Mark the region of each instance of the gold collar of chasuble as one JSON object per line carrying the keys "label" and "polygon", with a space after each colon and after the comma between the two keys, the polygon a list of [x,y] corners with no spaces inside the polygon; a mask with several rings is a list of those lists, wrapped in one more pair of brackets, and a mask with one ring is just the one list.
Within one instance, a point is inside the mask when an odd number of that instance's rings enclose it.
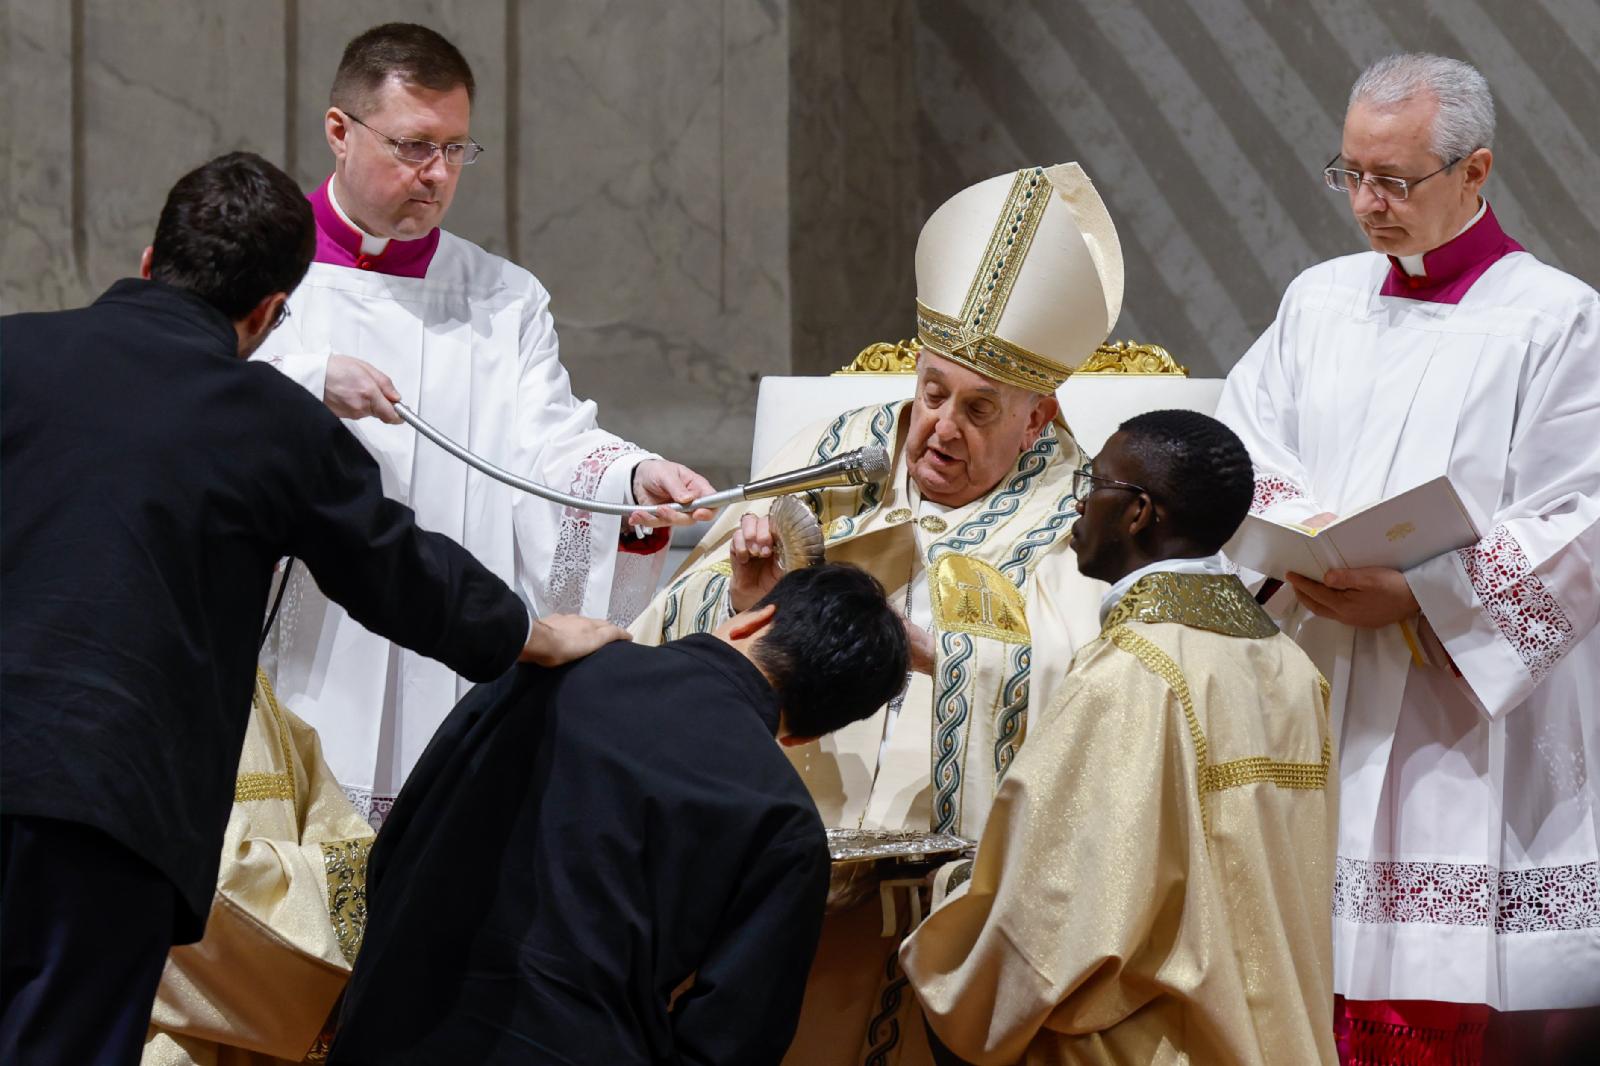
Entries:
{"label": "gold collar of chasuble", "polygon": [[1003,315],[1029,249],[1051,198],[1051,187],[1041,167],[1017,172],[957,318],[917,301],[918,338],[923,346],[989,377],[1042,394],[1053,394],[1070,374],[1071,369],[997,336],[993,331]]}
{"label": "gold collar of chasuble", "polygon": [[930,591],[935,625],[938,630],[960,632],[1016,644],[1025,644],[1031,641],[1022,594],[1008,578],[989,563],[954,552],[940,555],[930,570]]}
{"label": "gold collar of chasuble", "polygon": [[1234,637],[1262,639],[1279,634],[1277,626],[1235,575],[1158,572],[1141,577],[1130,589],[1102,623],[1102,634],[1127,623],[1176,623]]}

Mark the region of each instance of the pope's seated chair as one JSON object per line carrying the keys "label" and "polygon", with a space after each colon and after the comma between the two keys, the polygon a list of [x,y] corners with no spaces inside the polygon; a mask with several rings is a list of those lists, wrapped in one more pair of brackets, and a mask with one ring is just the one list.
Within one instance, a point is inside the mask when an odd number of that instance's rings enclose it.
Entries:
{"label": "pope's seated chair", "polygon": [[[1087,455],[1095,454],[1123,420],[1143,412],[1171,407],[1213,414],[1219,400],[1224,379],[1192,377],[1160,346],[1120,342],[1101,346],[1067,381],[1058,392],[1064,418]],[[846,368],[829,376],[795,377],[771,376],[762,379],[758,397],[752,452],[752,472],[760,472],[775,453],[799,430],[850,409],[912,396],[918,343],[914,340],[896,344],[880,343],[867,348]]]}

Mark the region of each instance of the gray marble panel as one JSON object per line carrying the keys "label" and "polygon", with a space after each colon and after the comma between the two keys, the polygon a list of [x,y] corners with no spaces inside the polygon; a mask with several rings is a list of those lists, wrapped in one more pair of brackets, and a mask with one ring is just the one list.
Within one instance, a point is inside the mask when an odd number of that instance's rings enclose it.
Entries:
{"label": "gray marble panel", "polygon": [[52,309],[84,303],[91,290],[74,243],[75,214],[73,32],[71,13],[68,4],[42,4],[21,0],[7,0],[0,30],[0,69],[4,69],[4,119],[0,123],[0,156],[6,195],[0,198],[0,312]]}
{"label": "gray marble panel", "polygon": [[520,11],[520,154],[517,237],[522,260],[551,289],[564,360],[578,392],[598,400],[605,426],[726,482],[747,467],[756,377],[789,367],[785,144],[786,41],[782,8],[695,0],[663,5],[623,5],[532,3]]}
{"label": "gray marble panel", "polygon": [[816,0],[791,6],[789,137],[793,358],[795,373],[829,373],[845,365],[867,344],[903,339],[915,334],[913,251],[927,209],[919,193],[917,142],[918,96],[909,38],[914,14],[909,0],[862,4],[849,0]]}
{"label": "gray marble panel", "polygon": [[283,14],[280,6],[237,0],[190,6],[88,0],[82,6],[81,52],[74,59],[81,65],[83,133],[80,174],[87,236],[86,267],[92,289],[137,271],[140,253],[153,236],[154,223],[169,188],[179,176],[224,151],[248,148],[276,161],[283,156],[284,69],[282,56]]}

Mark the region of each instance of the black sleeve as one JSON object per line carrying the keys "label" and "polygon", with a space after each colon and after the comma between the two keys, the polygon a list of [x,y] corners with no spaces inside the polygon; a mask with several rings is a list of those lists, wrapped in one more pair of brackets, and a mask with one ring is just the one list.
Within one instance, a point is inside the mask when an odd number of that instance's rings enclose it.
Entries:
{"label": "black sleeve", "polygon": [[694,984],[677,1002],[672,1018],[677,1061],[687,1064],[740,1064],[744,1066],[778,1065],[793,1038],[810,969],[820,936],[829,879],[829,853],[820,827],[809,826],[764,849],[744,875],[707,956],[696,973]]}
{"label": "black sleeve", "polygon": [[328,414],[325,433],[307,434],[323,444],[319,454],[307,458],[301,472],[299,520],[289,534],[292,554],[304,561],[322,590],[367,629],[438,661],[476,683],[494,679],[513,665],[526,640],[531,622],[526,608],[508,586],[451,538],[419,528],[411,509],[384,496],[379,468],[365,448],[339,421]]}

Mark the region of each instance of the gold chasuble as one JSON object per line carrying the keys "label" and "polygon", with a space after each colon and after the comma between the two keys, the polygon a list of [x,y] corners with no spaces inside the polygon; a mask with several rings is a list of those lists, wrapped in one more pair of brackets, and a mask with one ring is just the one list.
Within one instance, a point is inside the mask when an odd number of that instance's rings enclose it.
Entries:
{"label": "gold chasuble", "polygon": [[235,800],[225,835],[219,882],[203,940],[172,950],[161,981],[141,1066],[266,1066],[283,1062],[319,1061],[327,1051],[324,1030],[347,979],[366,924],[365,873],[374,831],[352,806],[323,759],[316,732],[278,703],[264,675],[259,673],[237,779]]}
{"label": "gold chasuble", "polygon": [[1335,1063],[1332,1029],[1331,894],[1336,805],[1325,679],[1230,575],[1156,572],[1139,579],[1108,615],[1100,638],[1080,652],[1055,701],[1031,723],[1029,739],[1000,785],[969,879],[957,885],[904,945],[900,960],[933,1029],[957,1056],[977,1064]]}

